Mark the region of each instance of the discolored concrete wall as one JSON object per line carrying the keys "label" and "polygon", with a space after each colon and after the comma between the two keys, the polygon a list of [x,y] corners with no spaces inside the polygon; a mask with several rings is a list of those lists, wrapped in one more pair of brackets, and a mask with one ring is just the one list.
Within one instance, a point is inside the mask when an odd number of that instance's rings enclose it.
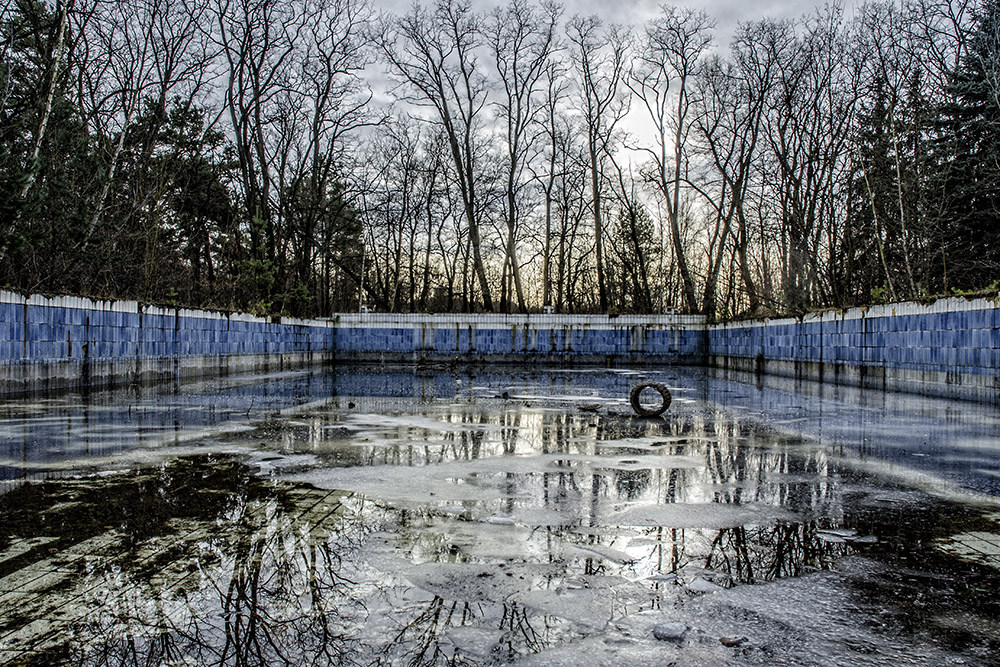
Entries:
{"label": "discolored concrete wall", "polygon": [[642,316],[342,314],[330,320],[265,319],[250,315],[145,306],[132,301],[100,301],[71,297],[24,296],[0,290],[0,394],[7,395],[316,365],[341,361],[578,364],[633,366],[677,364],[707,365],[744,373],[773,375],[849,385],[1000,403],[1000,310],[995,299],[943,299],[931,304],[906,303],[812,314],[800,319],[748,321],[707,325],[702,317],[671,314]]}
{"label": "discolored concrete wall", "polygon": [[330,322],[283,319],[279,322],[250,315],[148,306],[132,301],[104,301],[73,297],[24,296],[0,290],[0,393],[8,395],[198,377],[209,377],[244,371],[277,369],[330,362],[335,330]]}
{"label": "discolored concrete wall", "polygon": [[704,363],[705,328],[703,318],[682,316],[428,315],[344,314],[330,320],[265,319],[251,315],[148,306],[132,301],[104,301],[73,297],[24,296],[0,290],[0,394],[9,395],[159,381],[326,364],[335,361],[610,364],[620,365]]}
{"label": "discolored concrete wall", "polygon": [[757,374],[775,375],[879,389],[1000,403],[1000,311],[997,299],[948,298],[930,304],[906,303],[820,312],[797,319],[746,321],[714,325],[708,328],[708,362],[711,366]]}
{"label": "discolored concrete wall", "polygon": [[466,315],[342,314],[336,318],[337,326],[335,347],[337,360],[441,362],[572,363],[616,365],[672,364],[703,364],[706,355],[704,318],[699,316],[663,315],[624,316],[536,315]]}

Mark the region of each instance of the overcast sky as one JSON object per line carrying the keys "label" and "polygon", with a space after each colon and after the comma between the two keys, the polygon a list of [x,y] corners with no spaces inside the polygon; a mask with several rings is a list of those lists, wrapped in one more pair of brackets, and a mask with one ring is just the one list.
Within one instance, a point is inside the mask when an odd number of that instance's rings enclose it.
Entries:
{"label": "overcast sky", "polygon": [[[666,4],[702,8],[717,22],[716,41],[728,43],[729,37],[738,22],[766,17],[794,18],[809,12],[812,8],[826,4],[825,0],[801,0],[794,2],[775,0],[677,0]],[[567,17],[576,14],[596,14],[608,22],[638,25],[657,14],[662,0],[563,0],[564,13]],[[376,7],[385,10],[404,13],[413,4],[412,0],[372,0]],[[486,11],[503,4],[502,0],[472,0],[474,6]],[[855,0],[844,0],[846,6],[852,6]],[[433,0],[422,0],[423,4],[429,5]]]}
{"label": "overcast sky", "polygon": [[[716,23],[715,37],[717,46],[725,51],[738,22],[768,17],[779,18],[795,18],[808,13],[817,7],[827,4],[827,0],[800,0],[796,2],[782,2],[778,0],[676,0],[665,3],[684,7],[703,8]],[[565,18],[578,14],[587,15],[596,14],[607,23],[640,26],[658,13],[663,0],[562,0]],[[636,140],[653,136],[649,120],[636,104],[621,125]],[[392,99],[388,92],[390,86],[385,79],[381,64],[373,65],[368,75],[368,83],[372,86],[376,101],[389,104]],[[413,0],[371,0],[377,10],[404,14],[413,6]],[[472,0],[473,6],[483,12],[505,4],[505,0]],[[860,0],[842,0],[849,10]],[[420,0],[420,4],[429,7],[435,0]]]}

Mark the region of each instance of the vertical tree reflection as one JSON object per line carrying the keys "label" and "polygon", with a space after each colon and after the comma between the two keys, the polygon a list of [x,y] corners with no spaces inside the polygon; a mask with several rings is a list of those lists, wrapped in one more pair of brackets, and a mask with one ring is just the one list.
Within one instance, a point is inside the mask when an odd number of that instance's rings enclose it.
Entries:
{"label": "vertical tree reflection", "polygon": [[[524,606],[514,602],[478,603],[451,600],[435,595],[425,606],[418,608],[415,614],[394,634],[377,660],[378,665],[407,665],[413,667],[436,665],[462,665],[481,664],[486,661],[492,664],[507,664],[526,654],[538,652],[550,643],[545,636],[548,621],[545,617],[534,615]],[[478,653],[473,654],[454,642],[449,634],[450,630],[464,627],[495,628],[497,632],[487,631],[490,646],[481,646]]]}
{"label": "vertical tree reflection", "polygon": [[725,573],[733,583],[755,583],[800,575],[806,567],[823,567],[834,559],[849,553],[850,547],[844,543],[833,543],[825,541],[817,535],[817,522],[811,521],[804,523],[781,523],[771,526],[746,527],[742,526],[720,530],[713,541],[705,563],[706,568]]}
{"label": "vertical tree reflection", "polygon": [[[358,629],[366,616],[366,602],[377,583],[361,589],[352,575],[350,561],[364,535],[372,529],[360,522],[358,501],[343,493],[301,489],[293,496],[241,475],[239,488],[192,487],[186,484],[160,485],[138,484],[130,491],[162,495],[175,486],[201,499],[211,511],[193,523],[171,519],[168,527],[179,532],[166,550],[151,550],[149,542],[134,535],[122,540],[123,551],[115,557],[95,561],[79,584],[83,594],[78,602],[103,611],[80,620],[73,629],[76,639],[65,648],[69,663],[84,665],[151,665],[155,664],[256,665],[290,664],[303,661],[322,664],[353,664],[368,651]],[[136,496],[137,507],[148,512],[156,504]],[[160,476],[171,476],[169,467]]]}
{"label": "vertical tree reflection", "polygon": [[471,614],[470,604],[454,601],[447,603],[440,595],[435,597],[407,624],[394,635],[389,645],[390,649],[389,654],[378,658],[378,665],[392,665],[403,664],[415,667],[430,665],[460,665],[469,664],[462,657],[460,652],[450,647],[443,641],[446,630],[454,621],[463,626]]}
{"label": "vertical tree reflection", "polygon": [[[546,594],[568,585],[588,586],[604,576],[638,583],[643,595],[614,603],[617,610],[662,604],[697,575],[725,584],[753,583],[797,575],[847,552],[849,545],[822,538],[817,527],[835,525],[842,512],[834,467],[821,447],[763,431],[714,410],[680,413],[664,421],[550,410],[531,410],[506,402],[486,410],[465,404],[376,420],[367,435],[317,416],[308,424],[276,426],[275,439],[284,452],[308,451],[330,469],[374,465],[416,468],[433,483],[463,485],[459,498],[379,505],[358,495],[268,482],[231,460],[216,459],[203,466],[182,461],[137,476],[115,499],[95,495],[83,504],[113,506],[89,519],[66,509],[66,524],[91,521],[75,540],[114,538],[119,553],[91,560],[80,576],[79,608],[105,610],[74,624],[75,638],[64,643],[71,663],[89,665],[139,665],[187,662],[201,665],[338,664],[451,664],[514,661],[555,641],[555,617],[531,612],[511,590]],[[469,593],[467,582],[407,597],[415,588],[395,565],[453,567],[456,579],[505,561],[536,568],[525,580],[503,578],[515,587],[494,602]],[[747,521],[774,507],[815,520],[801,522]],[[385,535],[387,563],[372,559],[371,533]],[[475,655],[456,636],[457,629],[479,631]]]}

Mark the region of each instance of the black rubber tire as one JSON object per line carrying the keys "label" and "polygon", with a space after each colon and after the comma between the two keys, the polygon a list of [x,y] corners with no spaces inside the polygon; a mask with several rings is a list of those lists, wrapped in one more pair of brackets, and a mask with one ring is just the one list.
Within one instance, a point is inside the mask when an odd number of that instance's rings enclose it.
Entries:
{"label": "black rubber tire", "polygon": [[[668,409],[672,399],[671,395],[667,387],[658,382],[651,381],[647,381],[633,387],[630,393],[630,403],[632,408],[639,416],[646,417],[656,417],[661,415]],[[648,409],[642,406],[640,402],[640,397],[644,389],[651,388],[657,391],[662,397],[662,403],[658,408],[652,409]]]}

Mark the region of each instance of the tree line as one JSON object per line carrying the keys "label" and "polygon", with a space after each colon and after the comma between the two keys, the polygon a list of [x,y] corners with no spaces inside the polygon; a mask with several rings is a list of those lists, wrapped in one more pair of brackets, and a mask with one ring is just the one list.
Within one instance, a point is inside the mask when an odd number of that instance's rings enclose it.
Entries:
{"label": "tree line", "polygon": [[672,308],[716,318],[783,313],[995,288],[1000,274],[1000,6],[999,0],[911,0],[865,3],[849,13],[833,4],[793,20],[766,18],[740,23],[726,46],[717,44],[713,18],[701,11],[666,4],[644,25],[609,25],[596,16],[571,15],[549,0],[515,0],[483,12],[464,0],[434,0],[397,14],[380,12],[362,0],[0,0],[0,283],[10,288],[311,316],[369,307],[385,311],[460,312],[661,312]]}

